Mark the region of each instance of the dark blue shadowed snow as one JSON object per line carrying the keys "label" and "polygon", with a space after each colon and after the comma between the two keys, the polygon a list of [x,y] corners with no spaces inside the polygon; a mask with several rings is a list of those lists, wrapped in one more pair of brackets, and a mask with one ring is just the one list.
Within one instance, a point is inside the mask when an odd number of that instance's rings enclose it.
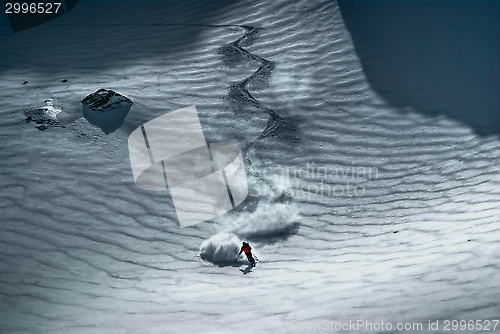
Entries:
{"label": "dark blue shadowed snow", "polygon": [[[360,319],[373,322],[421,322],[425,327],[429,320],[462,319],[496,319],[500,313],[499,299],[500,259],[500,141],[498,136],[479,137],[473,128],[448,116],[432,117],[417,108],[400,110],[371,89],[336,2],[295,1],[222,2],[211,10],[201,3],[186,2],[164,3],[113,2],[113,6],[81,1],[71,12],[52,22],[11,36],[0,34],[1,69],[0,74],[0,299],[0,331],[7,333],[292,333],[291,320],[309,324],[326,320],[339,323]],[[195,104],[208,142],[234,143],[244,149],[251,196],[234,210],[209,222],[180,229],[169,193],[140,190],[133,181],[126,139],[138,126],[165,113]],[[120,128],[107,135],[83,118],[80,100],[100,88],[114,89],[135,102]],[[43,106],[50,99],[60,125],[41,131],[25,121],[24,111]],[[250,54],[230,64],[220,49],[241,39],[248,31],[241,26],[258,28],[258,33],[240,47]],[[244,258],[236,264],[219,264],[235,257],[242,240],[249,241],[261,262],[249,272]],[[264,58],[274,67],[239,91],[245,97],[239,105],[230,99],[231,88],[253,76],[263,66]],[[177,22],[203,22],[195,28],[165,26],[165,13]],[[297,141],[288,140],[287,125],[292,124]],[[125,25],[102,29],[94,22]],[[148,24],[140,27],[126,24],[139,20]]]}
{"label": "dark blue shadowed snow", "polygon": [[400,109],[411,107],[430,116],[445,115],[450,118],[465,123],[481,135],[500,135],[500,15],[500,1],[432,0],[386,0],[382,1],[364,0],[340,0],[339,5],[345,24],[352,37],[356,52],[359,57],[368,80],[376,92]]}

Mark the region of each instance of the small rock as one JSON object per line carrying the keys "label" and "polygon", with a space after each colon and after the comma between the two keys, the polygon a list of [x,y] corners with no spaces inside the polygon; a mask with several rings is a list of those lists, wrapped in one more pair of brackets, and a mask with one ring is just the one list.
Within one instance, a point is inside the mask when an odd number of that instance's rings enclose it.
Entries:
{"label": "small rock", "polygon": [[24,85],[28,83],[28,81],[24,81],[23,84]]}
{"label": "small rock", "polygon": [[63,79],[62,81],[63,83],[67,82],[67,79]]}
{"label": "small rock", "polygon": [[28,123],[32,121],[37,124],[36,128],[42,131],[46,130],[50,126],[54,126],[59,125],[59,120],[58,122],[57,116],[61,111],[61,110],[53,106],[51,99],[45,100],[47,105],[42,107],[25,110],[24,113],[26,122]]}

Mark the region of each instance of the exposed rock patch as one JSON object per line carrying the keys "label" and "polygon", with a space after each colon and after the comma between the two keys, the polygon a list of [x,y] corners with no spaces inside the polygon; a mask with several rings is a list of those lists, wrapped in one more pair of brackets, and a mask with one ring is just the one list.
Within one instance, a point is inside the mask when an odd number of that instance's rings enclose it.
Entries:
{"label": "exposed rock patch", "polygon": [[52,126],[58,126],[59,122],[57,116],[62,110],[53,105],[52,99],[45,100],[46,105],[42,107],[36,108],[28,109],[24,111],[25,119],[27,123],[34,121],[37,125],[37,129],[43,131]]}

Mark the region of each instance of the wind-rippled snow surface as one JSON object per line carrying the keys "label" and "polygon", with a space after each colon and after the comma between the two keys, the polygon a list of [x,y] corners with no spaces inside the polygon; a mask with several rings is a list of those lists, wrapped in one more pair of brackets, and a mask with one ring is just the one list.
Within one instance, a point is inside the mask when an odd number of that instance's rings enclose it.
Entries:
{"label": "wind-rippled snow surface", "polygon": [[[274,1],[236,3],[212,13],[199,4],[169,8],[149,3],[98,4],[81,2],[75,9],[53,22],[16,34],[8,33],[8,26],[3,26],[0,84],[1,185],[0,270],[0,331],[10,333],[293,333],[292,319],[305,324],[326,320],[340,323],[362,319],[373,322],[422,322],[425,333],[429,320],[439,320],[442,332],[444,319],[487,320],[499,319],[500,242],[500,142],[498,137],[479,137],[468,127],[446,118],[428,118],[417,111],[392,109],[369,88],[336,2],[301,1],[293,3]],[[208,142],[230,142],[244,148],[251,195],[245,205],[214,220],[180,229],[169,193],[140,190],[134,183],[127,151],[127,136],[141,124],[165,113],[195,104]],[[135,102],[121,129],[106,136],[82,117],[80,100],[100,88],[114,89]],[[226,266],[202,260],[200,252],[227,260],[243,240],[249,241],[261,262],[249,273],[246,259]],[[42,131],[24,120],[24,110],[43,107],[48,98],[58,110],[60,124]],[[173,22],[193,25],[168,25]]]}

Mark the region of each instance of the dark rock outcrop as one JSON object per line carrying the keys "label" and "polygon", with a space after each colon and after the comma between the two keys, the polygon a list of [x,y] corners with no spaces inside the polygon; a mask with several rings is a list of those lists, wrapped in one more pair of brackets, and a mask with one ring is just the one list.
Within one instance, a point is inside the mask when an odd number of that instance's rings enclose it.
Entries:
{"label": "dark rock outcrop", "polygon": [[133,103],[130,99],[112,90],[104,89],[100,89],[86,97],[81,101],[83,108],[83,115],[88,122],[100,128],[104,133],[108,134],[117,130],[122,125],[125,118],[128,114]]}

